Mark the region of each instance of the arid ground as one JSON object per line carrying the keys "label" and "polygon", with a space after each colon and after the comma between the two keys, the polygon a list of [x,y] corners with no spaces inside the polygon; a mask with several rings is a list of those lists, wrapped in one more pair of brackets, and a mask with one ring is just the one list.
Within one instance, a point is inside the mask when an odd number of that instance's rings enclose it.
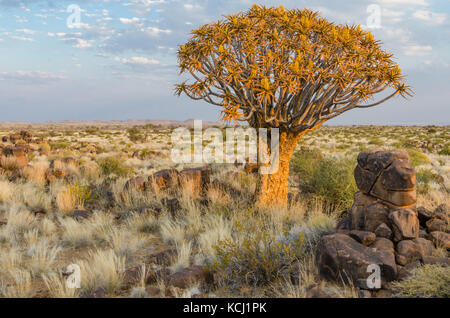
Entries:
{"label": "arid ground", "polygon": [[[291,164],[288,209],[253,208],[256,175],[245,171],[243,165],[213,164],[209,183],[199,188],[196,179],[163,188],[147,181],[149,176],[163,169],[176,168],[179,172],[186,168],[204,166],[175,164],[171,159],[171,127],[150,125],[133,127],[117,125],[94,127],[55,124],[27,127],[0,127],[0,151],[2,155],[0,165],[0,297],[326,297],[359,297],[358,288],[347,283],[327,281],[320,277],[315,258],[315,245],[321,236],[335,231],[336,225],[352,205],[354,194],[357,190],[353,175],[358,153],[369,148],[407,149],[417,174],[417,205],[432,210],[440,206],[450,206],[450,128],[446,126],[408,127],[385,127],[375,126],[323,127],[307,135],[298,145]],[[450,267],[427,265],[419,268],[405,280],[393,284],[392,297],[450,297]],[[72,264],[79,266],[80,288],[70,288],[65,281],[74,274],[67,267]],[[434,248],[433,256],[449,257],[446,248]],[[7,155],[7,149],[23,149]]]}

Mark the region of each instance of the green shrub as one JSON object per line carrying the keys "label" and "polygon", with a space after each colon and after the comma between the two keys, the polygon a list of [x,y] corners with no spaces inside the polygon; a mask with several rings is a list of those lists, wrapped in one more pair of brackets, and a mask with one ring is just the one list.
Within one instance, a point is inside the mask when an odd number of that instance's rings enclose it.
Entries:
{"label": "green shrub", "polygon": [[439,152],[440,155],[450,155],[450,144],[446,143],[448,144],[445,144],[444,146]]}
{"label": "green shrub", "polygon": [[450,267],[442,267],[438,265],[424,265],[414,270],[411,276],[402,281],[396,282],[393,283],[393,297],[425,298],[446,298],[450,297]]}
{"label": "green shrub", "polygon": [[116,175],[117,176],[122,177],[130,175],[133,171],[133,169],[125,165],[123,160],[117,157],[106,157],[98,160],[98,164],[103,174],[103,175],[108,176],[112,174]]}
{"label": "green shrub", "polygon": [[430,162],[429,158],[423,153],[420,151],[413,149],[407,149],[408,153],[409,153],[411,165],[414,167],[416,167]]}
{"label": "green shrub", "polygon": [[296,261],[303,252],[304,248],[304,239],[301,232],[294,243],[280,242],[266,232],[256,228],[251,231],[247,231],[248,235],[243,240],[240,244],[230,240],[221,241],[215,248],[216,252],[216,257],[211,265],[209,266],[211,270],[215,271],[220,281],[232,286],[237,287],[248,285],[255,286],[262,286],[274,281],[283,274],[283,270]]}
{"label": "green shrub", "polygon": [[142,134],[141,130],[137,127],[134,127],[127,130],[129,140],[135,143],[138,142],[143,142],[146,140],[146,136]]}
{"label": "green shrub", "polygon": [[355,164],[355,160],[349,159],[342,159],[326,158],[317,150],[303,150],[294,154],[291,164],[291,169],[292,173],[299,176],[299,187],[302,192],[311,196],[324,202],[326,206],[336,209],[347,207],[352,203],[354,194],[357,190],[354,178],[353,172]]}

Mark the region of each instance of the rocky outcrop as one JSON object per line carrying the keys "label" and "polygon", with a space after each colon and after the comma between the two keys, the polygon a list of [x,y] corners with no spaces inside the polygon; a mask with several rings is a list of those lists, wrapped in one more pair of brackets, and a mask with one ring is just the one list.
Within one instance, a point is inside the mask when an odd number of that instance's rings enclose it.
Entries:
{"label": "rocky outcrop", "polygon": [[370,150],[361,152],[358,157],[358,162],[354,172],[355,178],[359,191],[355,193],[354,203],[349,212],[339,223],[337,227],[337,233],[323,237],[318,245],[317,256],[321,274],[327,278],[336,280],[345,276],[361,289],[369,289],[362,282],[368,278],[367,266],[371,264],[379,265],[381,269],[381,279],[385,284],[396,279],[404,279],[412,269],[423,264],[442,264],[446,266],[450,261],[449,257],[433,257],[433,250],[438,247],[450,250],[449,217],[448,206],[442,205],[432,211],[421,207],[416,209],[416,179],[414,170],[409,161],[408,153],[404,151],[392,151]]}

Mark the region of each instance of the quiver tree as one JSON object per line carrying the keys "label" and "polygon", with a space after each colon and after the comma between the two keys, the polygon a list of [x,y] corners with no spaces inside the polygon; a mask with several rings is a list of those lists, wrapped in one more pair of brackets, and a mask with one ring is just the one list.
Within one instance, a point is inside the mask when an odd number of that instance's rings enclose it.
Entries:
{"label": "quiver tree", "polygon": [[338,25],[330,22],[309,10],[286,10],[282,7],[268,8],[254,5],[250,10],[233,15],[226,16],[224,20],[205,25],[192,31],[192,38],[178,49],[180,74],[187,73],[192,76],[194,82],[185,82],[176,86],[176,94],[185,94],[195,100],[202,100],[222,108],[223,119],[227,121],[247,121],[250,126],[256,128],[279,128],[280,139],[279,160],[280,164],[277,174],[260,175],[257,197],[260,204],[286,204],[289,163],[295,147],[304,134],[317,128],[325,122],[351,109],[372,107],[378,105],[399,94],[404,97],[411,92],[398,65],[392,60],[392,55],[381,48],[381,43],[369,32],[362,30],[360,26]]}

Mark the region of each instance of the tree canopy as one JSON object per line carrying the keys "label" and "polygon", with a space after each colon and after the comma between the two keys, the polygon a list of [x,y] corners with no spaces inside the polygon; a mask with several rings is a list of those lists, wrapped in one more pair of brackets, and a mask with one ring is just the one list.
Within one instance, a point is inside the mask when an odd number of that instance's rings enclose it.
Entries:
{"label": "tree canopy", "polygon": [[[294,133],[304,132],[319,126],[326,121],[352,109],[376,106],[399,94],[404,97],[411,94],[400,68],[393,60],[393,55],[381,49],[381,42],[376,40],[370,32],[364,30],[358,25],[338,25],[320,17],[318,13],[305,9],[268,8],[255,5],[247,11],[227,16],[222,20],[205,25],[192,31],[192,38],[178,49],[180,73],[190,74],[193,80],[176,85],[176,94],[185,94],[195,100],[202,100],[222,108],[222,119],[229,121],[247,121],[251,127],[278,127]],[[388,89],[389,94],[379,94]]]}

